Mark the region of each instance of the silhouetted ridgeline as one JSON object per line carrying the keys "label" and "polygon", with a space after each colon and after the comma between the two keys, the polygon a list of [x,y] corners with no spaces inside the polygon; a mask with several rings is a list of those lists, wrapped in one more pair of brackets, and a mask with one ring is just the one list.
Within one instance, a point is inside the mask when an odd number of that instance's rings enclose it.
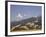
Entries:
{"label": "silhouetted ridgeline", "polygon": [[11,22],[11,27],[21,24],[22,25],[24,25],[29,22],[33,22],[37,24],[35,21],[38,21],[38,24],[41,25],[42,20],[41,16],[36,16],[38,17],[33,17],[26,19],[19,21],[17,21]]}

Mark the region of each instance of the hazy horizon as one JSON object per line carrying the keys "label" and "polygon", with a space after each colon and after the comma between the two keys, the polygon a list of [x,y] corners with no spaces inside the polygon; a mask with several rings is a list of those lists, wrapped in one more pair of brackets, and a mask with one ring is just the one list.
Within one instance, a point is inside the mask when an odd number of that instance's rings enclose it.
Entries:
{"label": "hazy horizon", "polygon": [[42,11],[41,12],[42,8],[41,6],[30,6],[18,5],[11,5],[10,8],[10,20],[12,21],[16,21],[23,20],[28,18],[33,17],[41,16],[43,14],[41,13]]}

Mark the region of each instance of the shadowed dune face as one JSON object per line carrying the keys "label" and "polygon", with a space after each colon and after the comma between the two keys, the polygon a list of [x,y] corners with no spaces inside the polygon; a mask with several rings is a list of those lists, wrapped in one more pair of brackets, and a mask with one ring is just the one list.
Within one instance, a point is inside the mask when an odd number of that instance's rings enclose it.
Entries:
{"label": "shadowed dune face", "polygon": [[41,18],[40,16],[38,20],[35,19],[37,18],[32,18],[24,20],[17,22],[11,23],[11,32],[16,31],[14,32],[19,31],[26,31],[33,30],[31,31],[37,30],[35,31],[40,30],[42,29]]}
{"label": "shadowed dune face", "polygon": [[36,29],[36,30],[40,30],[41,28],[42,27],[37,24],[31,23],[29,22],[24,25],[18,24],[20,25],[15,26],[11,29],[12,33],[14,31],[26,31]]}

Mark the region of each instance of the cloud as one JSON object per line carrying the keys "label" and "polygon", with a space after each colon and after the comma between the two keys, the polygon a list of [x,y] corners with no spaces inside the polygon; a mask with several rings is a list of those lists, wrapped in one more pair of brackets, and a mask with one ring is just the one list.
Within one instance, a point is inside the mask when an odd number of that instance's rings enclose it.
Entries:
{"label": "cloud", "polygon": [[17,16],[17,18],[23,18],[23,16],[19,13]]}
{"label": "cloud", "polygon": [[23,18],[23,17],[19,12],[18,15],[16,17],[16,21],[22,20]]}

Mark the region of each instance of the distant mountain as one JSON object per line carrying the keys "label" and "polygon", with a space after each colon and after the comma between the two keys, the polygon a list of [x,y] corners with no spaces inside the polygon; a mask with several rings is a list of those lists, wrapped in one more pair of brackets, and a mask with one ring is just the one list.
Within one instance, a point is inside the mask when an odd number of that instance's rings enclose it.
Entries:
{"label": "distant mountain", "polygon": [[11,27],[21,24],[21,25],[25,25],[25,23],[32,22],[38,21],[40,25],[41,23],[42,19],[41,21],[41,16],[36,16],[38,17],[33,17],[26,19],[19,21],[17,21],[11,22]]}

